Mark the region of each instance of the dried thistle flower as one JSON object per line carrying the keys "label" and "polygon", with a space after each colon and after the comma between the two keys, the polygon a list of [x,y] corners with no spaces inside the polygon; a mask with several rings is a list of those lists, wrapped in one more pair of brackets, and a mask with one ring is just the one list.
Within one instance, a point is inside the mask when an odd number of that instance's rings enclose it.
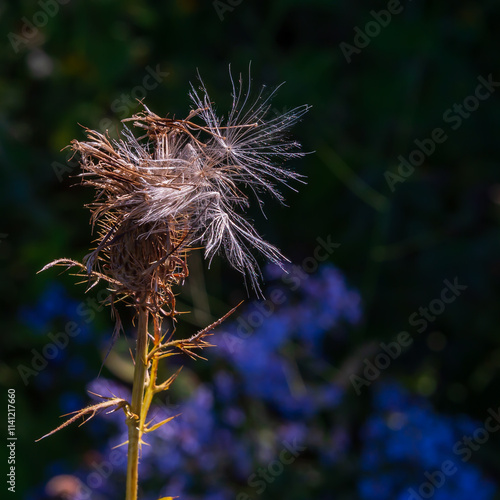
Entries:
{"label": "dried thistle flower", "polygon": [[145,306],[154,314],[175,314],[175,303],[172,286],[181,283],[188,274],[186,256],[190,249],[199,246],[205,247],[205,256],[210,261],[216,253],[223,253],[233,267],[245,275],[255,292],[260,293],[259,279],[260,269],[251,251],[255,250],[280,266],[284,258],[278,249],[263,239],[244,216],[250,202],[247,191],[251,191],[262,207],[261,193],[268,192],[283,203],[283,198],[278,189],[279,184],[288,185],[289,180],[300,180],[300,175],[279,165],[284,160],[302,156],[298,142],[284,140],[285,133],[309,108],[304,105],[265,121],[275,91],[266,97],[262,89],[255,99],[250,98],[250,83],[244,92],[241,79],[237,88],[232,79],[233,103],[227,119],[218,116],[202,82],[198,91],[192,87],[190,94],[194,107],[185,120],[161,118],[144,106],[144,111],[126,120],[146,132],[138,139],[125,124],[122,140],[110,140],[107,135],[87,129],[87,142],[72,141],[71,148],[81,154],[84,184],[93,186],[97,191],[94,203],[89,205],[92,212],[92,224],[99,227],[97,246],[84,260],[84,265],[68,259],[60,259],[48,265],[78,265],[95,283],[101,279],[108,281],[113,298],[129,298],[138,306]]}
{"label": "dried thistle flower", "polygon": [[[48,264],[44,269],[57,265],[80,267],[79,275],[88,277],[92,289],[101,279],[107,282],[112,306],[116,300],[125,300],[135,307],[138,318],[138,325],[133,387],[131,402],[116,398],[103,398],[104,402],[82,409],[46,437],[82,417],[92,418],[101,409],[123,409],[129,428],[126,500],[137,500],[139,454],[144,435],[169,422],[171,418],[154,425],[146,421],[154,394],[169,389],[180,370],[161,383],[157,383],[158,361],[179,351],[198,357],[193,351],[210,345],[205,339],[217,325],[234,312],[234,308],[221,318],[189,338],[174,340],[161,330],[162,317],[169,316],[176,321],[174,286],[181,284],[188,275],[187,256],[192,249],[203,246],[209,262],[217,252],[224,254],[232,266],[243,274],[258,295],[260,271],[252,249],[279,265],[285,260],[277,248],[264,240],[244,216],[252,195],[262,208],[261,194],[267,192],[283,203],[278,185],[301,179],[300,175],[279,165],[283,160],[303,156],[298,143],[285,139],[285,133],[309,109],[306,105],[266,120],[275,90],[266,97],[262,89],[255,99],[250,99],[250,83],[245,90],[240,76],[239,87],[232,80],[233,100],[227,119],[218,116],[202,82],[198,91],[192,87],[190,94],[194,107],[185,119],[163,118],[153,113],[145,105],[143,111],[126,120],[146,133],[137,138],[125,124],[120,140],[111,140],[106,134],[86,129],[88,141],[72,141],[71,148],[81,155],[82,182],[97,189],[94,202],[90,204],[92,227],[98,229],[97,245],[82,263],[69,259],[59,259]],[[154,335],[149,334],[149,315],[153,317]],[[121,327],[118,314],[116,328]]]}

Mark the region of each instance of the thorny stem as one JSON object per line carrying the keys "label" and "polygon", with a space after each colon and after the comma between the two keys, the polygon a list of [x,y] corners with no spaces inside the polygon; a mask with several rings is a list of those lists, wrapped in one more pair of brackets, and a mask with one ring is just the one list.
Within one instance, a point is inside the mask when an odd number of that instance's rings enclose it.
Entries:
{"label": "thorny stem", "polygon": [[144,431],[146,422],[146,418],[154,395],[155,395],[155,388],[158,369],[158,358],[153,358],[151,362],[151,369],[149,381],[146,388],[143,405],[142,413],[140,416],[140,428],[143,433]]}
{"label": "thorny stem", "polygon": [[[158,357],[153,357],[150,362],[151,363],[150,367],[149,382],[145,390],[144,400],[142,412],[140,416],[140,427],[143,432],[145,428],[146,419],[153,397],[155,394],[156,381],[158,372]],[[160,344],[161,339],[160,326],[157,318],[154,318],[154,347]],[[145,361],[149,364],[150,355],[149,353]]]}
{"label": "thorny stem", "polygon": [[139,451],[142,438],[143,424],[141,417],[143,411],[144,391],[147,380],[147,363],[148,341],[148,311],[144,309],[139,309],[139,315],[138,328],[133,385],[131,407],[132,417],[128,419],[129,430],[127,475],[126,494],[126,500],[137,500],[138,482],[138,473]]}
{"label": "thorny stem", "polygon": [[136,349],[132,399],[130,407],[130,414],[127,421],[129,428],[126,500],[137,500],[138,484],[138,469],[139,457],[143,434],[154,430],[175,417],[171,417],[151,427],[145,422],[153,399],[156,393],[168,390],[180,370],[174,374],[162,384],[157,385],[158,365],[160,359],[174,354],[169,352],[163,353],[159,350],[163,347],[168,346],[183,348],[188,354],[192,348],[201,348],[211,345],[202,340],[208,333],[236,310],[239,304],[220,319],[191,337],[180,341],[172,341],[162,346],[161,328],[156,317],[154,321],[154,338],[152,350],[149,352],[148,313],[146,309],[139,309],[138,333]]}
{"label": "thorny stem", "polygon": [[91,418],[101,409],[115,407],[112,411],[116,411],[123,408],[127,417],[127,423],[129,427],[127,476],[126,491],[126,500],[137,500],[138,488],[138,467],[143,435],[157,429],[179,415],[169,417],[157,423],[146,422],[147,416],[154,397],[157,393],[168,390],[173,382],[177,377],[182,367],[161,384],[157,384],[158,368],[159,360],[177,354],[164,348],[175,347],[188,354],[194,356],[192,349],[201,349],[212,345],[203,339],[217,326],[236,310],[239,304],[218,320],[196,334],[186,339],[172,341],[162,344],[161,323],[157,316],[153,316],[154,328],[153,346],[149,351],[149,336],[148,327],[149,311],[143,307],[139,309],[138,329],[135,359],[134,377],[131,404],[120,398],[107,398],[99,396],[106,400],[101,403],[89,406],[75,413],[72,417],[57,428],[44,436],[40,439],[51,435],[80,418],[89,415],[87,420]]}

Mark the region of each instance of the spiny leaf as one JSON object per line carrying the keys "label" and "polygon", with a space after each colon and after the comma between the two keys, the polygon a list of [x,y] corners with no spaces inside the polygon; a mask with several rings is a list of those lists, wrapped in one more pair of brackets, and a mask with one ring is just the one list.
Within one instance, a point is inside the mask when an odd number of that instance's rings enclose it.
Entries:
{"label": "spiny leaf", "polygon": [[191,356],[202,357],[192,352],[189,350],[196,348],[212,347],[215,345],[207,343],[203,338],[212,334],[211,331],[218,326],[231,315],[232,315],[243,302],[242,300],[239,304],[234,307],[219,319],[189,338],[170,341],[159,346],[160,351],[158,355],[161,356],[162,352],[161,349],[165,349],[169,347],[176,347],[183,352]]}
{"label": "spiny leaf", "polygon": [[122,443],[115,446],[111,448],[113,450],[120,447],[125,445],[128,444],[129,441],[127,441],[129,440],[125,441]]}
{"label": "spiny leaf", "polygon": [[157,429],[163,425],[169,422],[175,418],[181,414],[179,414],[168,418],[158,423],[151,427],[145,428],[145,432],[151,432]]}
{"label": "spiny leaf", "polygon": [[154,387],[154,391],[155,393],[163,391],[168,389],[173,382],[178,376],[183,367],[182,366],[164,382],[161,384]]}
{"label": "spiny leaf", "polygon": [[112,411],[116,411],[121,408],[129,406],[128,402],[126,400],[119,398],[113,398],[98,404],[89,406],[83,409],[63,415],[63,417],[69,415],[76,414],[58,427],[35,441],[35,443],[53,434],[74,422],[79,418],[91,413],[89,417],[80,424],[81,425],[89,420],[95,416],[96,412],[102,409],[111,407],[116,405],[116,408]]}

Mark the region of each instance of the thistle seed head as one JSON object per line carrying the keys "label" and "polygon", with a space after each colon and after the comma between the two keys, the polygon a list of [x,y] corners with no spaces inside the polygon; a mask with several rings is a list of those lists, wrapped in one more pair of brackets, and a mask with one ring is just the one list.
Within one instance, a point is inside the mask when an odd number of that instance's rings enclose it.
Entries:
{"label": "thistle seed head", "polygon": [[[303,156],[299,144],[286,138],[287,130],[304,115],[309,106],[302,106],[266,120],[275,91],[266,96],[263,88],[252,100],[249,83],[245,89],[240,76],[239,86],[232,80],[232,106],[227,118],[218,116],[201,79],[199,89],[191,88],[192,110],[185,119],[162,118],[143,106],[143,111],[125,120],[121,140],[112,140],[105,134],[87,129],[87,141],[72,141],[71,148],[81,155],[81,162],[83,183],[96,189],[95,201],[88,205],[92,213],[92,225],[98,229],[97,247],[85,257],[83,265],[67,259],[60,259],[48,265],[78,265],[94,284],[101,279],[107,280],[112,297],[131,299],[135,306],[148,308],[154,315],[175,314],[175,301],[172,287],[182,283],[189,273],[186,261],[189,250],[204,246],[205,256],[209,261],[218,253],[225,255],[230,264],[244,275],[253,289],[260,295],[260,270],[253,252],[259,253],[280,266],[285,259],[277,248],[264,240],[244,215],[252,198],[262,207],[261,195],[267,192],[283,203],[279,186],[302,180],[300,175],[282,166],[282,161]],[[143,135],[133,133],[127,125],[130,121]]]}

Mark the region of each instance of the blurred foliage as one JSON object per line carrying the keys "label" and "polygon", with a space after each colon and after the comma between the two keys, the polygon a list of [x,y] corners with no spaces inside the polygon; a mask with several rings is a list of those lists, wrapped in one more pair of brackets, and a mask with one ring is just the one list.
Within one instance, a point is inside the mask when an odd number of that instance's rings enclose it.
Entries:
{"label": "blurred foliage", "polygon": [[[65,327],[64,313],[42,332],[22,319],[26,307],[35,307],[57,279],[75,308],[84,298],[84,286],[75,287],[71,275],[35,274],[47,261],[63,256],[81,259],[92,243],[87,210],[82,206],[90,201],[91,193],[75,185],[77,169],[63,148],[74,138],[83,139],[82,126],[107,129],[116,137],[120,119],[141,109],[134,97],[141,98],[156,114],[184,116],[189,112],[189,81],[196,85],[197,69],[221,112],[230,105],[229,63],[234,73],[247,73],[250,60],[254,89],[263,84],[273,87],[286,80],[273,103],[273,113],[305,103],[314,106],[293,134],[312,153],[292,166],[308,176],[308,184],[287,195],[288,208],[269,203],[266,220],[256,211],[257,227],[297,264],[313,254],[319,236],[341,244],[330,258],[363,297],[364,324],[352,332],[336,360],[339,366],[371,344],[392,340],[402,330],[414,335],[413,346],[384,372],[430,402],[437,411],[484,420],[487,408],[498,408],[500,347],[496,328],[499,323],[499,224],[500,210],[499,156],[500,103],[497,89],[454,131],[444,119],[445,112],[474,93],[479,77],[500,79],[498,45],[500,7],[496,1],[410,2],[348,63],[339,44],[354,44],[355,26],[362,30],[373,17],[369,10],[386,9],[387,3],[278,0],[273,2],[221,0],[228,8],[219,14],[213,2],[190,0],[166,2],[102,0],[36,3],[25,1],[0,3],[0,23],[4,37],[0,49],[0,162],[3,178],[1,204],[4,215],[0,224],[0,290],[3,300],[0,382],[17,389],[18,487],[20,494],[50,478],[48,469],[31,465],[61,462],[76,468],[106,434],[91,438],[84,428],[67,429],[43,444],[32,442],[54,425],[67,404],[60,399],[69,391],[84,405],[86,383],[97,375],[109,345],[112,323],[106,310],[95,315],[88,342],[71,342],[64,354],[69,359],[86,359],[80,375],[66,373],[56,362],[36,377],[47,382],[23,385],[17,366],[31,363],[33,349],[43,349],[49,332]],[[180,300],[195,313],[185,316],[185,332],[208,323],[246,295],[239,276],[217,261],[208,271],[198,259],[192,266],[192,277]],[[469,288],[419,335],[409,323],[409,316],[440,296],[443,280],[456,278]],[[384,174],[397,171],[399,155],[406,157],[439,126],[449,137],[403,182],[390,189]],[[347,405],[354,442],[371,411],[372,387],[357,397],[352,388]],[[500,475],[497,435],[478,452],[493,477]],[[208,381],[212,374],[200,362],[189,368]],[[127,368],[115,368],[114,376],[127,383]],[[145,78],[155,70],[160,75],[157,87]],[[127,361],[127,345],[121,342],[116,348]],[[42,4],[52,6],[53,14],[43,15]],[[353,488],[344,498],[358,498]],[[32,32],[28,23],[42,24]]]}

